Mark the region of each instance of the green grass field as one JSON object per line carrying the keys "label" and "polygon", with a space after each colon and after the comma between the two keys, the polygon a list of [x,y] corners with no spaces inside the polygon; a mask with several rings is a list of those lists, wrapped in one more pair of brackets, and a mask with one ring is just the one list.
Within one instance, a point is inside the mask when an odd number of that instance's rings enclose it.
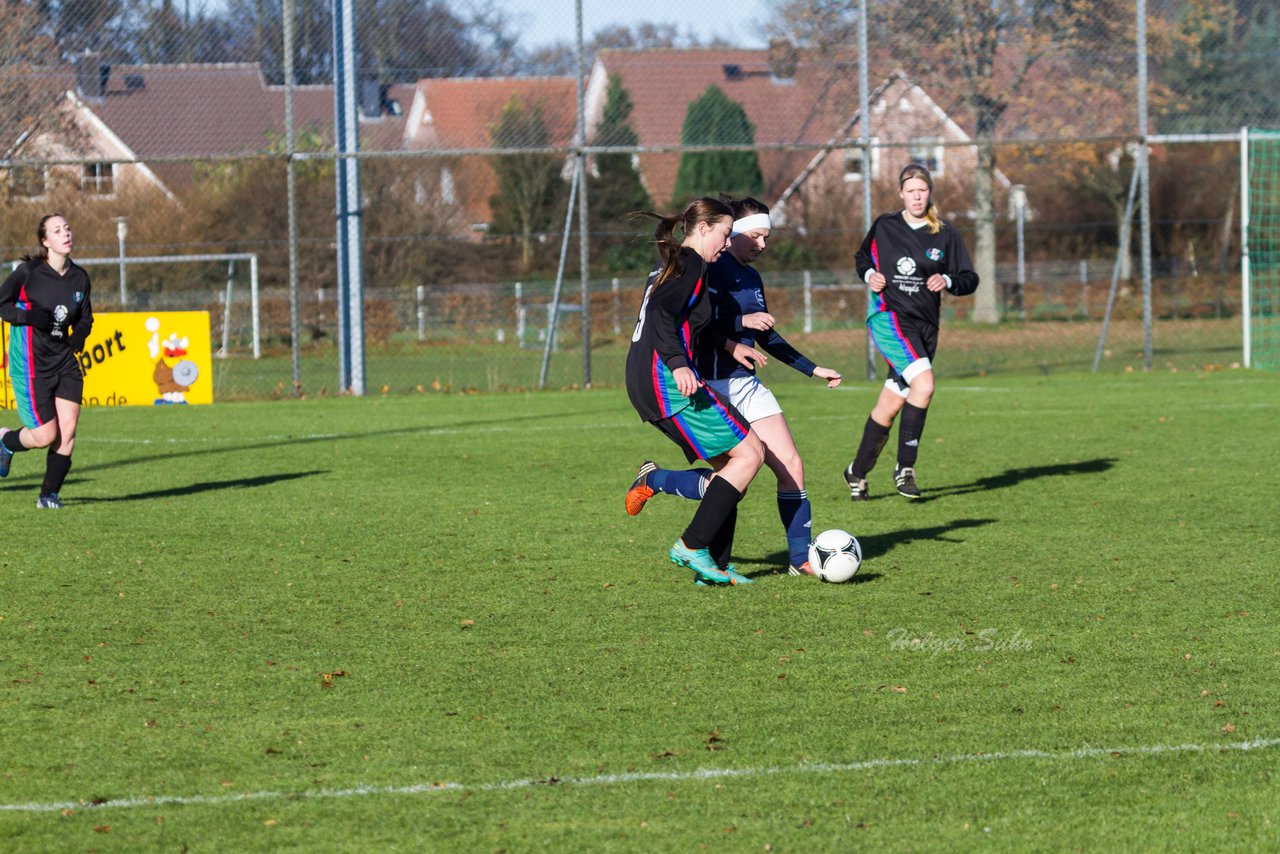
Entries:
{"label": "green grass field", "polygon": [[675,447],[636,419],[621,391],[335,399],[86,411],[62,513],[33,510],[43,458],[23,454],[0,489],[5,512],[0,610],[0,849],[7,851],[426,851],[1273,850],[1280,835],[1280,646],[1276,592],[1279,375],[1228,371],[941,380],[917,468],[927,499],[910,503],[890,493],[890,454],[871,475],[874,500],[853,506],[840,477],[878,387],[787,384],[780,394],[806,462],[816,527],[846,527],[860,538],[867,559],[854,583],[833,585],[775,574],[786,558],[768,471],[753,485],[741,511],[736,562],[756,583],[733,589],[696,588],[664,555],[693,512],[692,503],[660,495],[635,519],[623,512],[622,495],[641,459],[676,463]]}
{"label": "green grass field", "polygon": [[[543,345],[520,348],[511,338],[504,344],[494,344],[492,330],[473,329],[461,336],[419,342],[402,338],[366,349],[366,389],[370,395],[432,394],[438,391],[501,391],[537,389],[542,375]],[[996,325],[951,322],[944,324],[936,372],[942,380],[980,376],[1055,376],[1089,371],[1093,366],[1101,330],[1101,322],[1007,322]],[[1163,371],[1228,367],[1242,358],[1240,321],[1236,318],[1159,320],[1153,332],[1152,369]],[[293,372],[289,352],[278,348],[255,360],[242,355],[213,361],[212,378],[215,401],[285,398],[293,397]],[[840,323],[805,335],[797,324],[784,330],[788,340],[823,365],[842,371],[848,378],[866,375],[866,328],[845,318]],[[1143,363],[1143,331],[1140,321],[1118,318],[1110,327],[1099,369],[1104,374],[1141,370]],[[307,396],[334,396],[339,386],[338,354],[335,345],[305,348],[299,359],[303,390]],[[620,383],[631,331],[629,326],[620,334],[598,333],[591,344],[591,378],[595,386]],[[582,385],[585,364],[577,329],[567,329],[565,346],[549,355],[545,389],[569,389]],[[780,386],[806,383],[800,373],[775,369],[770,382]],[[883,377],[885,363],[877,357],[878,370]]]}

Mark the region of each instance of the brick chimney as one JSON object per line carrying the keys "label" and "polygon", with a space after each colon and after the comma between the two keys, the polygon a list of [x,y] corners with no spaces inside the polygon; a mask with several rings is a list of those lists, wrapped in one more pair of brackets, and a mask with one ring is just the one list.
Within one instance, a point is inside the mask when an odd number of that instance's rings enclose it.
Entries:
{"label": "brick chimney", "polygon": [[76,57],[76,78],[77,88],[81,96],[90,99],[101,100],[106,94],[111,68],[110,64],[101,62],[101,55],[95,52],[87,51]]}

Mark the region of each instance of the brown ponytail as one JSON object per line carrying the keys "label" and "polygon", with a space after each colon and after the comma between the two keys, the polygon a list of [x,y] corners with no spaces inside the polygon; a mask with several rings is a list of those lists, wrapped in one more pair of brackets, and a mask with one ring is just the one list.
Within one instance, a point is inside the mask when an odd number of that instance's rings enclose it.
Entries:
{"label": "brown ponytail", "polygon": [[37,244],[39,248],[36,254],[25,254],[21,257],[23,262],[35,262],[47,260],[48,254],[48,249],[43,245],[43,241],[47,235],[46,223],[51,219],[57,217],[64,217],[59,213],[50,213],[42,217],[38,223],[37,232]]}
{"label": "brown ponytail", "polygon": [[[723,201],[707,197],[701,197],[691,202],[681,214],[665,215],[649,210],[635,211],[630,218],[648,217],[658,221],[655,231],[655,241],[663,265],[654,282],[655,287],[671,279],[679,277],[684,272],[680,257],[680,251],[684,238],[693,233],[699,222],[715,222],[726,218],[733,219],[733,209]],[[676,239],[677,227],[682,232],[682,238]]]}

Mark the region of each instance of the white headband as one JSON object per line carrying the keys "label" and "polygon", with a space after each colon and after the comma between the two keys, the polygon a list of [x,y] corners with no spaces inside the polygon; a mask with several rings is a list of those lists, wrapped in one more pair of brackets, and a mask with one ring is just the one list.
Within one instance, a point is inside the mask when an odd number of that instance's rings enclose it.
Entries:
{"label": "white headband", "polygon": [[771,221],[768,213],[757,213],[735,220],[732,225],[731,236],[735,236],[758,228],[771,229]]}

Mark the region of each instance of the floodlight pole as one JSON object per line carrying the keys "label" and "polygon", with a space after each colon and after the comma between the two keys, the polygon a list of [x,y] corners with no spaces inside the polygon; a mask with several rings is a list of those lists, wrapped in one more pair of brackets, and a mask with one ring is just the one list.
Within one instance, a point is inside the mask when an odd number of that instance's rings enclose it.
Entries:
{"label": "floodlight pole", "polygon": [[590,288],[589,267],[588,167],[587,155],[583,149],[586,144],[585,79],[582,0],[576,0],[577,102],[576,151],[575,166],[579,178],[578,182],[581,296],[581,334],[583,353],[583,388],[590,388],[592,384]]}
{"label": "floodlight pole", "polygon": [[[872,170],[872,154],[869,123],[870,119],[868,78],[869,74],[867,12],[868,0],[861,0],[858,27],[859,49],[859,100],[862,158],[862,187],[863,233],[869,231],[872,221],[872,196],[871,192]],[[875,348],[869,330],[866,339],[866,366],[868,381],[876,380]],[[873,296],[869,286],[864,283],[866,298],[866,315],[868,315]]]}
{"label": "floodlight pole", "polygon": [[1138,75],[1138,109],[1139,135],[1138,168],[1140,173],[1141,255],[1143,283],[1142,292],[1142,309],[1144,338],[1143,357],[1143,370],[1151,370],[1153,354],[1152,263],[1148,120],[1147,86],[1148,82],[1146,31],[1146,0],[1136,0],[1137,21]]}
{"label": "floodlight pole", "polygon": [[356,31],[354,17],[354,0],[334,0],[334,67],[337,223],[337,260],[340,361],[340,388],[356,396],[365,394],[365,371],[363,345],[363,285],[359,165],[358,117],[356,91]]}
{"label": "floodlight pole", "polygon": [[283,0],[282,8],[284,58],[286,167],[290,313],[290,342],[293,392],[295,397],[302,395],[300,351],[300,320],[298,262],[298,242],[297,189],[295,151],[296,144],[294,102],[295,69],[294,64],[294,0]]}

